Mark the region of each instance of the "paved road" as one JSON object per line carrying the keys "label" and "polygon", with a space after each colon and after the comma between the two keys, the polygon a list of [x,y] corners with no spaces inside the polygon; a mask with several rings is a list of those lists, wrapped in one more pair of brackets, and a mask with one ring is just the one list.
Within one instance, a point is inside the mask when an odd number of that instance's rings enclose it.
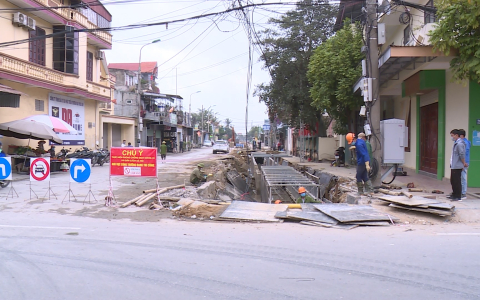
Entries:
{"label": "paved road", "polygon": [[480,245],[480,228],[462,225],[374,228],[359,228],[349,231],[311,227],[292,224],[247,224],[233,223],[162,221],[158,223],[138,223],[122,220],[107,220],[55,215],[11,213],[5,210],[1,212],[0,231],[0,299],[12,300],[29,299],[433,299],[480,299],[480,261],[477,256]]}
{"label": "paved road", "polygon": [[[386,228],[357,228],[349,231],[311,227],[294,224],[254,224],[211,222],[185,222],[168,219],[152,222],[138,222],[126,218],[116,219],[114,215],[122,213],[113,208],[56,201],[29,201],[0,198],[0,300],[43,299],[266,299],[449,299],[480,299],[480,225],[449,224],[436,226],[394,226]],[[167,165],[159,165],[160,172],[175,172],[180,164],[188,165],[197,160],[210,157],[210,148],[186,154],[169,155]],[[109,170],[95,167],[94,189],[101,190],[106,185],[101,179]],[[58,174],[54,183],[56,192],[65,174]],[[97,209],[110,214],[108,218],[94,217]],[[15,184],[24,196],[28,191],[20,181]],[[92,214],[83,213],[90,209]]]}

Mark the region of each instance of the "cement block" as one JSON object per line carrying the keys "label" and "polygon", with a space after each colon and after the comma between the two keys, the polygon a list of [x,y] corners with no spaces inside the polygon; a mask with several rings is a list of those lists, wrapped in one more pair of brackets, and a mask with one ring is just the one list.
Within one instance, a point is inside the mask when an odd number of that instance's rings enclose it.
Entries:
{"label": "cement block", "polygon": [[358,204],[358,202],[361,198],[362,197],[355,195],[357,194],[351,193],[347,193],[346,203],[347,202],[349,204]]}
{"label": "cement block", "polygon": [[207,182],[202,185],[197,189],[197,193],[201,199],[214,199],[216,192],[216,188],[215,181],[210,181],[212,182]]}

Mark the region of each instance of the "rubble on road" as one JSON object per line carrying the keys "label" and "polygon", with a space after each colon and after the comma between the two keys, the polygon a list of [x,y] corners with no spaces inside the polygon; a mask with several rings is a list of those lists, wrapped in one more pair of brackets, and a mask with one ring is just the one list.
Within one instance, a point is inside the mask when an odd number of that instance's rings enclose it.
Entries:
{"label": "rubble on road", "polygon": [[450,216],[454,214],[455,206],[434,199],[425,198],[420,196],[414,196],[411,198],[404,196],[382,196],[377,199],[390,203],[389,206],[394,208],[422,212],[429,213],[444,217],[446,216]]}

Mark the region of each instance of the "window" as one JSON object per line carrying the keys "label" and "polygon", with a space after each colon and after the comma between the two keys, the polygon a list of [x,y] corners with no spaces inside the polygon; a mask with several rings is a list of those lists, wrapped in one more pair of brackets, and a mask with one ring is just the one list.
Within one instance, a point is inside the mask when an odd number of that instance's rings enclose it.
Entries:
{"label": "window", "polygon": [[[436,17],[434,12],[430,12],[426,10],[425,9],[424,16],[424,24],[433,23],[436,21]],[[434,8],[434,5],[433,0],[427,1],[426,8]]]}
{"label": "window", "polygon": [[93,53],[87,51],[87,68],[86,73],[87,71],[86,77],[88,81],[93,81]]}
{"label": "window", "polygon": [[44,30],[36,26],[36,30],[29,31],[29,61],[40,65],[45,66],[45,57],[46,39],[40,37],[45,36],[45,30]]}
{"label": "window", "polygon": [[20,95],[16,94],[7,93],[3,92],[0,92],[0,107],[5,107],[18,108],[20,103]]}
{"label": "window", "polygon": [[44,100],[41,100],[35,99],[35,111],[44,111]]}
{"label": "window", "polygon": [[56,70],[67,73],[74,74],[78,75],[78,62],[79,54],[78,56],[79,43],[78,32],[73,32],[75,27],[69,26],[53,26],[53,33],[55,34],[53,38],[53,68]]}
{"label": "window", "polygon": [[404,41],[403,45],[408,45],[409,41],[410,43],[411,33],[411,28],[409,24],[404,30]]}

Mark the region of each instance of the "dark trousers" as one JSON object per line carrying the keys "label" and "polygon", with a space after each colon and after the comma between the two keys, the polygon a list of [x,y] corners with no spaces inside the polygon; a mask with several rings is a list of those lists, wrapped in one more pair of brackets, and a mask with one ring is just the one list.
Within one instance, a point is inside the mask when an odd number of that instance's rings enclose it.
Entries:
{"label": "dark trousers", "polygon": [[452,195],[453,198],[461,198],[462,192],[462,186],[461,179],[462,169],[451,169],[451,176],[450,180],[452,187],[453,192]]}
{"label": "dark trousers", "polygon": [[359,165],[357,165],[356,174],[357,183],[358,182],[366,182],[369,180],[368,173],[366,167],[367,166],[363,163]]}

